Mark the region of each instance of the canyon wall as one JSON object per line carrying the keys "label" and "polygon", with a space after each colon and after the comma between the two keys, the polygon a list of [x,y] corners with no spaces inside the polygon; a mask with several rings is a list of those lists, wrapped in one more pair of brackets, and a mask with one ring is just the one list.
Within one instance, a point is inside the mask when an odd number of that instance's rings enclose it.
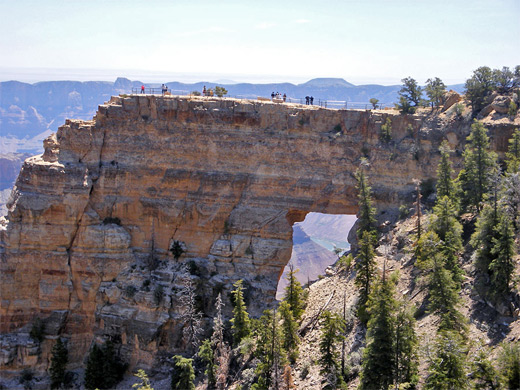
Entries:
{"label": "canyon wall", "polygon": [[[412,201],[413,178],[434,178],[439,155],[436,149],[445,138],[456,151],[453,162],[460,167],[460,152],[471,122],[459,120],[454,117],[404,116],[392,111],[342,110],[231,99],[175,97],[133,96],[114,98],[100,106],[92,121],[69,120],[44,142],[45,154],[26,159],[8,204],[9,214],[0,227],[0,329],[3,334],[0,361],[5,370],[28,365],[46,367],[45,353],[58,335],[67,338],[71,364],[81,365],[93,340],[114,339],[130,365],[150,366],[174,352],[184,350],[182,293],[188,278],[197,287],[198,307],[204,312],[206,326],[214,313],[214,298],[222,292],[228,314],[232,308],[228,295],[235,281],[243,278],[249,311],[256,316],[273,301],[279,276],[291,255],[293,222],[302,221],[307,213],[356,214],[357,198],[354,173],[363,161],[379,210],[389,210]],[[37,355],[27,341],[27,334],[37,316],[44,320],[46,338]],[[513,126],[499,124],[490,128],[495,149],[504,151]],[[382,143],[379,139],[380,128],[389,117],[392,124],[392,142]],[[172,247],[184,248],[181,256],[173,256]],[[189,272],[181,271],[184,263]]]}

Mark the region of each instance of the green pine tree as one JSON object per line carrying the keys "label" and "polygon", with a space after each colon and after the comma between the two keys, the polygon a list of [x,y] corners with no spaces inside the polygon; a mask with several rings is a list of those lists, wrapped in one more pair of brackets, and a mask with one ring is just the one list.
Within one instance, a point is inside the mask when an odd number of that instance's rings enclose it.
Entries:
{"label": "green pine tree", "polygon": [[88,357],[85,372],[85,388],[89,390],[100,389],[106,388],[104,386],[103,360],[104,358],[101,348],[94,344]]}
{"label": "green pine tree", "polygon": [[239,280],[233,284],[235,288],[232,292],[234,298],[233,317],[231,320],[232,326],[233,339],[235,346],[239,344],[242,339],[246,337],[250,334],[250,321],[248,312],[247,312],[243,294],[243,280]]}
{"label": "green pine tree", "polygon": [[258,380],[251,386],[252,390],[268,390],[273,386],[277,387],[277,384],[283,373],[282,368],[286,361],[286,356],[281,342],[283,338],[278,325],[279,317],[275,311],[271,310],[266,310],[260,318],[254,322],[254,328],[253,332],[255,341],[255,348],[254,355],[259,361],[255,370],[255,374]]}
{"label": "green pine tree", "polygon": [[293,365],[298,357],[298,347],[299,343],[298,330],[298,325],[293,316],[289,303],[286,301],[282,301],[279,308],[279,312],[282,320],[282,345],[285,351],[287,352],[290,363]]}
{"label": "green pine tree", "polygon": [[206,365],[205,374],[208,380],[208,389],[214,389],[216,385],[216,375],[217,367],[215,353],[211,342],[209,339],[205,339],[201,345],[198,352],[198,355]]}
{"label": "green pine tree", "polygon": [[66,367],[68,360],[68,351],[60,337],[52,348],[51,357],[51,362],[49,370],[49,374],[51,379],[51,389],[58,389],[64,384],[66,371]]}
{"label": "green pine tree", "polygon": [[357,236],[359,240],[365,231],[372,233],[375,238],[376,226],[375,209],[372,205],[371,192],[371,187],[369,186],[363,169],[357,169],[356,175],[358,194],[358,205],[359,209],[358,216],[358,223]]}
{"label": "green pine tree", "polygon": [[511,291],[510,286],[513,272],[515,267],[514,258],[516,254],[515,241],[515,237],[511,220],[505,213],[501,213],[498,226],[496,228],[497,237],[493,239],[491,253],[494,257],[489,266],[489,268],[492,273],[491,279],[492,285],[492,294],[497,297],[505,297],[509,295]]}
{"label": "green pine tree", "polygon": [[481,204],[484,199],[484,196],[488,191],[490,184],[490,177],[496,166],[496,154],[489,150],[490,146],[487,130],[481,122],[475,120],[471,127],[471,132],[467,139],[466,147],[463,153],[464,163],[464,167],[459,174],[459,182],[461,182],[463,206],[469,208],[474,208],[478,213],[481,209]]}
{"label": "green pine tree", "polygon": [[520,348],[517,342],[510,344],[503,344],[501,352],[500,352],[498,361],[499,361],[500,372],[502,375],[502,380],[504,384],[507,389],[520,389]]}
{"label": "green pine tree", "polygon": [[337,345],[343,340],[345,329],[345,322],[339,314],[326,310],[321,314],[322,326],[322,333],[319,344],[320,352],[319,365],[320,363],[321,368],[320,372],[327,377],[327,381],[330,388],[335,388],[343,386],[343,379],[341,373],[341,368],[338,360],[339,356]]}
{"label": "green pine tree", "polygon": [[437,183],[436,187],[437,193],[437,198],[439,199],[446,196],[454,203],[456,199],[457,190],[457,186],[455,181],[452,177],[453,173],[452,165],[449,158],[449,153],[450,151],[448,142],[444,140],[439,148],[441,154],[441,158],[439,164],[437,168]]}
{"label": "green pine tree", "polygon": [[473,388],[476,390],[496,390],[500,389],[499,377],[498,373],[491,363],[488,358],[490,352],[483,349],[480,349],[472,363],[472,371],[471,376],[473,379],[474,384]]}
{"label": "green pine tree", "polygon": [[493,256],[491,252],[493,245],[493,239],[497,237],[495,227],[499,221],[498,208],[488,204],[485,204],[477,220],[475,230],[471,238],[470,242],[475,251],[476,256],[475,265],[482,275],[487,275],[490,271],[489,269]]}
{"label": "green pine tree", "polygon": [[195,377],[193,366],[193,360],[177,355],[173,356],[174,362],[174,367],[172,372],[171,381],[171,390],[195,390],[194,381]]}
{"label": "green pine tree", "polygon": [[367,330],[367,344],[363,356],[362,372],[361,376],[359,390],[387,390],[394,382],[395,359],[396,359],[394,346],[395,330],[395,312],[397,303],[394,298],[394,287],[392,282],[384,278],[381,282],[375,285],[370,297],[370,308],[369,306],[370,317]]}
{"label": "green pine tree", "polygon": [[408,386],[407,389],[414,389],[419,380],[418,369],[418,357],[416,352],[418,343],[417,337],[415,331],[415,319],[411,307],[401,301],[396,315],[395,324],[395,340],[394,344],[395,356],[395,369],[394,376],[396,385]]}
{"label": "green pine tree", "polygon": [[98,347],[95,343],[88,357],[85,373],[85,385],[86,389],[109,389],[114,388],[116,384],[122,380],[127,367],[116,354],[114,345],[111,341],[107,341],[103,346]]}
{"label": "green pine tree", "polygon": [[434,354],[430,359],[427,376],[424,389],[429,390],[462,390],[467,389],[468,382],[466,376],[465,361],[467,352],[463,342],[457,332],[443,331],[438,334],[435,347]]}
{"label": "green pine tree", "polygon": [[506,154],[507,173],[514,173],[520,171],[520,127],[514,131],[512,138],[509,141],[509,146],[508,151]]}
{"label": "green pine tree", "polygon": [[289,266],[289,271],[287,274],[286,279],[288,283],[285,289],[285,294],[283,300],[288,303],[294,319],[297,322],[299,322],[303,313],[305,308],[306,294],[302,287],[300,282],[297,279],[295,275],[299,270],[295,270],[292,262]]}
{"label": "green pine tree", "polygon": [[441,242],[436,233],[432,231],[428,231],[420,240],[421,250],[421,258],[419,258],[417,264],[423,271],[426,276],[426,281],[429,294],[429,301],[428,308],[429,312],[436,314],[440,317],[439,330],[453,330],[464,331],[466,327],[464,318],[457,308],[460,299],[458,295],[459,288],[453,279],[452,273],[445,268],[445,263],[442,254],[439,249]]}
{"label": "green pine tree", "polygon": [[462,282],[462,271],[458,263],[458,255],[462,248],[462,226],[458,221],[456,217],[456,210],[448,196],[444,196],[439,199],[434,207],[432,219],[430,227],[437,235],[441,241],[439,249],[444,257],[444,267],[452,273],[453,280],[459,284]]}
{"label": "green pine tree", "polygon": [[361,321],[366,324],[369,317],[367,310],[368,299],[371,292],[371,288],[376,270],[375,255],[373,244],[374,240],[374,234],[368,231],[364,231],[359,242],[359,251],[356,257],[356,262],[355,266],[356,272],[356,276],[355,283],[359,290],[358,312],[358,316]]}

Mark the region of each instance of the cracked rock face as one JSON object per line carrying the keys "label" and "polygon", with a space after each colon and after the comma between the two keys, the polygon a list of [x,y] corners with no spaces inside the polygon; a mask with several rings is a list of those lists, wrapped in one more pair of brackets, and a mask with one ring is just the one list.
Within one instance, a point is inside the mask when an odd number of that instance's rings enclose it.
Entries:
{"label": "cracked rock face", "polygon": [[[364,156],[369,162],[368,174],[379,209],[394,208],[412,199],[413,177],[434,178],[438,157],[437,149],[442,139],[448,139],[454,148],[460,148],[469,130],[469,124],[452,128],[414,116],[401,116],[391,112],[349,111],[225,99],[135,96],[114,98],[100,107],[93,121],[69,120],[44,142],[45,154],[26,159],[10,199],[8,220],[0,225],[0,330],[5,334],[26,334],[36,316],[44,320],[46,328],[45,352],[59,334],[67,339],[71,364],[81,365],[93,340],[115,338],[130,365],[152,366],[164,354],[184,350],[181,294],[186,277],[197,287],[198,305],[209,328],[216,296],[222,292],[228,315],[232,307],[228,297],[234,282],[243,278],[249,311],[256,316],[274,300],[278,279],[292,252],[292,223],[303,220],[307,213],[355,214],[357,201],[354,174]],[[12,349],[1,356],[4,367],[17,368],[25,364]],[[392,143],[383,145],[379,140],[380,127],[389,118],[392,122]],[[496,132],[494,142],[506,147],[508,139]],[[181,264],[187,264],[190,275],[180,273]],[[41,368],[47,364],[46,356],[39,356]],[[175,254],[175,244],[183,250]]]}

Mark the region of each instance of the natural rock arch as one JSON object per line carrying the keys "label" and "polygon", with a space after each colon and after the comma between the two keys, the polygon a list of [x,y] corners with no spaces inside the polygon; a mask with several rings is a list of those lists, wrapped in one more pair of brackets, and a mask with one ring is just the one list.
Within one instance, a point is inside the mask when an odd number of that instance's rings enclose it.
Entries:
{"label": "natural rock arch", "polygon": [[[202,308],[208,316],[213,312],[212,300],[218,292],[229,291],[234,280],[246,280],[251,313],[258,314],[273,301],[279,276],[291,255],[292,224],[312,211],[333,214],[354,214],[357,207],[354,173],[364,157],[370,164],[368,171],[377,206],[383,209],[409,201],[414,177],[434,178],[438,146],[445,137],[457,146],[465,139],[468,128],[420,131],[424,118],[380,111],[327,109],[231,99],[172,97],[134,96],[114,98],[100,107],[93,121],[69,120],[44,142],[45,153],[25,161],[8,206],[10,211],[1,232],[1,278],[0,330],[9,333],[30,322],[36,316],[45,317],[52,332],[69,335],[72,361],[81,362],[94,336],[116,335],[121,338],[132,364],[152,362],[157,351],[175,346],[182,349],[178,301],[178,262],[187,262],[198,285]],[[392,143],[379,142],[379,129],[389,116],[392,122]],[[185,252],[177,261],[169,250],[173,242],[181,243]],[[159,285],[164,292],[157,303]]]}

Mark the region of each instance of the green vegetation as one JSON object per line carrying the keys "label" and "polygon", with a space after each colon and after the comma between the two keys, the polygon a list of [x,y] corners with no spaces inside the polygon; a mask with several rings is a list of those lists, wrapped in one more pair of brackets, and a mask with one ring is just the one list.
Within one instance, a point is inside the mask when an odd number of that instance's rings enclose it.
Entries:
{"label": "green vegetation", "polygon": [[322,335],[320,341],[320,356],[319,361],[321,368],[321,373],[325,375],[330,389],[342,388],[343,383],[343,378],[341,372],[341,368],[338,361],[339,356],[336,345],[344,339],[345,323],[343,319],[339,314],[328,311],[324,311],[321,316],[322,324]]}
{"label": "green vegetation", "polygon": [[90,390],[97,389],[109,389],[114,388],[116,384],[120,382],[127,367],[116,354],[114,345],[111,341],[107,341],[103,346],[99,347],[98,345],[94,344],[88,357],[85,373],[85,388]]}
{"label": "green vegetation", "polygon": [[250,323],[249,315],[246,309],[246,306],[244,301],[243,292],[243,280],[239,280],[233,284],[235,288],[232,292],[234,300],[233,301],[234,305],[233,312],[233,318],[231,319],[234,345],[237,346],[243,338],[249,336],[251,328]]}
{"label": "green vegetation", "polygon": [[379,100],[375,98],[371,98],[369,101],[372,105],[373,109],[377,109],[377,105],[379,102]]}
{"label": "green vegetation", "polygon": [[139,369],[137,373],[133,375],[139,378],[140,382],[136,383],[132,385],[132,388],[135,388],[135,390],[154,390],[151,386],[148,376],[144,370],[140,369]]}
{"label": "green vegetation", "polygon": [[437,107],[442,104],[443,99],[446,92],[446,86],[440,78],[436,77],[433,79],[428,79],[426,83],[425,92],[429,99],[432,108]]}
{"label": "green vegetation", "polygon": [[227,95],[228,91],[223,87],[217,86],[215,88],[215,93],[218,97],[222,97],[226,95]]}
{"label": "green vegetation", "polygon": [[399,103],[397,104],[397,108],[404,114],[412,114],[415,112],[421,101],[422,91],[421,87],[417,84],[416,80],[410,77],[408,77],[401,80],[403,84],[402,87],[398,93],[400,97]]}
{"label": "green vegetation", "polygon": [[392,137],[392,122],[391,120],[388,116],[385,122],[381,127],[379,137],[382,143],[388,143],[391,141]]}
{"label": "green vegetation", "polygon": [[52,348],[51,357],[51,362],[49,370],[49,375],[51,379],[51,389],[59,389],[65,383],[66,367],[68,360],[68,352],[60,337]]}
{"label": "green vegetation", "polygon": [[495,153],[489,150],[490,146],[487,130],[481,122],[475,120],[471,127],[471,132],[467,139],[467,144],[463,154],[464,163],[464,167],[459,174],[458,178],[461,184],[462,194],[462,207],[479,212],[481,209],[485,194],[487,193],[491,183],[491,176],[496,169],[496,157]]}
{"label": "green vegetation", "polygon": [[446,331],[439,334],[434,347],[433,356],[431,356],[425,385],[425,389],[432,390],[443,390],[458,389],[462,390],[468,388],[468,382],[466,376],[465,362],[467,351],[459,335],[455,332]]}
{"label": "green vegetation", "polygon": [[174,367],[172,372],[171,381],[171,390],[195,390],[194,379],[195,381],[195,375],[193,367],[193,360],[177,355],[173,356],[174,362]]}

